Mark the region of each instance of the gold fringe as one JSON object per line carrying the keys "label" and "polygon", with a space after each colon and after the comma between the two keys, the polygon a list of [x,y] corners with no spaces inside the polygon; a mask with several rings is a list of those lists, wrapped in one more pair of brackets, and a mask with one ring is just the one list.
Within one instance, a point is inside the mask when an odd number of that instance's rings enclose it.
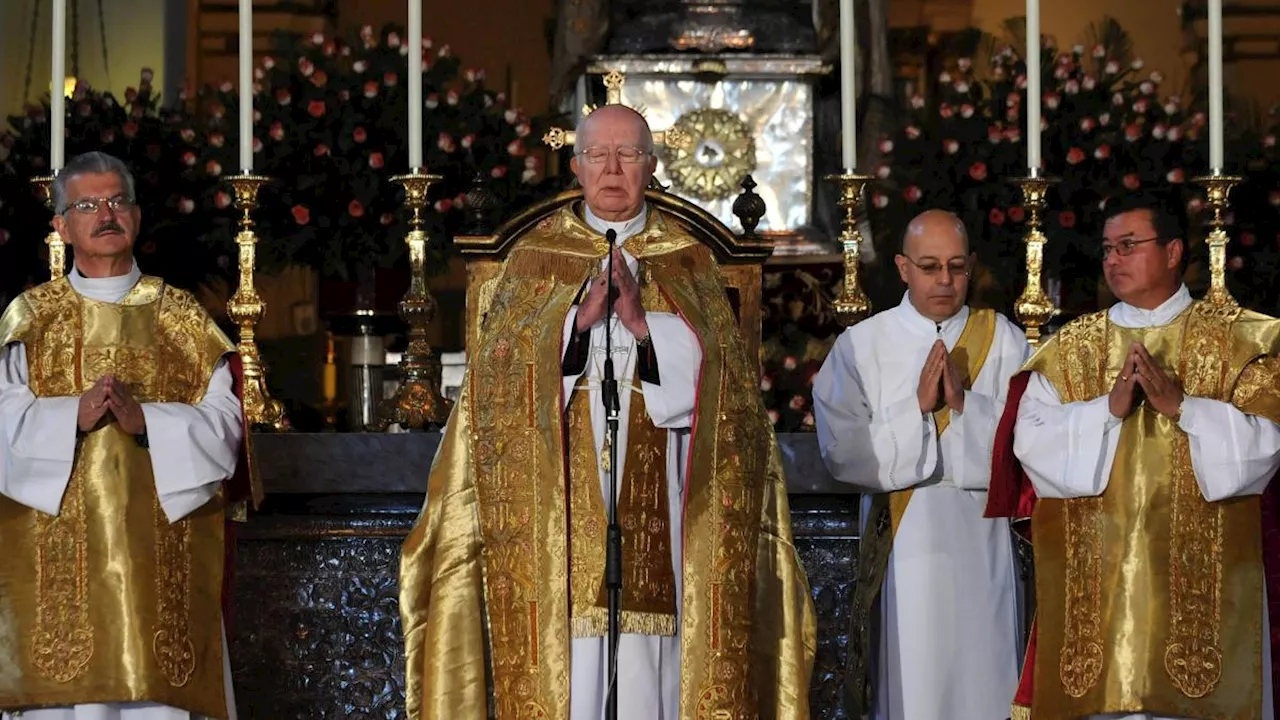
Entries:
{"label": "gold fringe", "polygon": [[1030,720],[1031,716],[1031,711],[1030,707],[1021,705],[1015,703],[1011,705],[1010,720]]}
{"label": "gold fringe", "polygon": [[592,258],[571,255],[535,249],[521,249],[513,251],[506,263],[505,274],[506,278],[561,279],[585,278],[594,263]]}
{"label": "gold fringe", "polygon": [[[642,612],[624,610],[621,614],[620,623],[620,632],[628,634],[671,637],[675,635],[675,616],[671,614]],[[603,637],[608,633],[608,618],[607,609],[595,606],[584,616],[580,615],[571,618],[571,630],[574,638]]]}

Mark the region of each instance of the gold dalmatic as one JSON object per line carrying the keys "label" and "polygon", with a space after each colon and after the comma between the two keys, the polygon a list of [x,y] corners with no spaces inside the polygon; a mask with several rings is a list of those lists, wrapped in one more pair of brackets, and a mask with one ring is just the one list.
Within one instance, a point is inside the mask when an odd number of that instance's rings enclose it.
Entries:
{"label": "gold dalmatic", "polygon": [[[0,657],[12,667],[0,673],[0,708],[7,710],[88,703],[154,702],[217,718],[226,718],[220,602],[223,578],[225,509],[222,493],[186,518],[170,524],[159,503],[148,452],[112,421],[78,439],[72,473],[58,515],[48,515],[0,496]],[[108,373],[125,382],[139,402],[200,402],[219,359],[234,347],[190,294],[166,286],[157,278],[144,276],[118,305],[82,298],[64,277],[32,289],[13,302],[0,320],[0,345],[21,341],[26,349],[31,391],[39,398],[78,397]]]}
{"label": "gold dalmatic", "polygon": [[[1054,718],[1143,711],[1164,716],[1244,720],[1261,718],[1263,574],[1259,496],[1240,497],[1213,503],[1204,500],[1192,466],[1188,435],[1144,401],[1123,423],[1108,485],[1102,496],[1062,500],[1039,498],[1032,516],[1038,621],[1032,718]],[[1187,395],[1231,403],[1245,412],[1280,422],[1280,361],[1273,357],[1280,344],[1280,322],[1236,307],[1195,302],[1168,326],[1129,330],[1110,323],[1104,311],[1068,324],[1028,362],[1027,369],[1043,374],[1065,402],[1087,401],[1106,396],[1120,372],[1133,342],[1142,342],[1155,360],[1181,383]]]}
{"label": "gold dalmatic", "polygon": [[[609,249],[604,240],[567,208],[531,229],[509,255],[489,307],[474,358],[430,475],[424,512],[403,548],[401,567],[401,607],[407,654],[407,702],[409,717],[481,720],[492,709],[499,720],[569,717],[572,620],[568,456],[561,370],[563,322],[582,285]],[[816,629],[808,586],[791,540],[788,504],[780,455],[758,393],[756,362],[744,350],[715,260],[674,218],[652,209],[645,229],[623,244],[701,340],[703,356],[685,492],[684,523],[681,612],[681,719],[807,718]]]}

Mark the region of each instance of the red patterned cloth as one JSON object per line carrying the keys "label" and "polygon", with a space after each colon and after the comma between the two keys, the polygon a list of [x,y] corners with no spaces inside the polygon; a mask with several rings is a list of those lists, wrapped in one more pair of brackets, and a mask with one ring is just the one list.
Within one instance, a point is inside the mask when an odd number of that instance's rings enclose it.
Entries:
{"label": "red patterned cloth", "polygon": [[[994,442],[992,475],[985,516],[991,518],[1010,518],[1016,522],[1015,527],[1028,541],[1032,540],[1030,522],[1024,522],[1031,517],[1036,501],[1035,491],[1023,467],[1014,454],[1014,431],[1018,409],[1032,373],[1023,371],[1011,379],[1004,413],[998,425]],[[1272,664],[1272,678],[1275,720],[1280,720],[1280,668],[1275,661],[1280,655],[1280,495],[1280,484],[1274,478],[1261,498],[1263,550]],[[1019,686],[1015,694],[1014,705],[1030,709],[1033,694],[1034,665],[1037,628],[1033,625]]]}

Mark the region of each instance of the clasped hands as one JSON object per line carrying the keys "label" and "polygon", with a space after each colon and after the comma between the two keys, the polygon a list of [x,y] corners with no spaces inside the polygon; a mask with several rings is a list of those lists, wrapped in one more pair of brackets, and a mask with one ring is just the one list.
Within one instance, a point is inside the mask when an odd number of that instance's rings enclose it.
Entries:
{"label": "clasped hands", "polygon": [[1111,415],[1119,419],[1125,419],[1134,409],[1136,397],[1136,387],[1140,386],[1151,405],[1160,414],[1175,420],[1179,418],[1184,395],[1181,385],[1177,379],[1168,375],[1150,355],[1145,346],[1135,341],[1130,347],[1129,355],[1109,394],[1109,407]]}
{"label": "clasped hands", "polygon": [[87,391],[80,397],[78,412],[78,427],[83,432],[89,432],[97,426],[108,412],[112,414],[123,431],[131,435],[141,435],[146,429],[145,418],[142,408],[124,382],[112,376],[108,375],[102,377]]}
{"label": "clasped hands", "polygon": [[932,346],[921,373],[917,393],[921,413],[937,412],[944,404],[956,412],[964,413],[965,391],[960,373],[943,342],[940,338]]}
{"label": "clasped hands", "polygon": [[[650,333],[640,299],[640,288],[637,280],[628,267],[621,250],[615,247],[612,251],[613,255],[613,283],[617,293],[614,309],[620,322],[637,339],[644,338]],[[585,299],[581,303],[576,316],[576,331],[582,333],[604,318],[607,307],[608,274],[602,272],[591,284]]]}

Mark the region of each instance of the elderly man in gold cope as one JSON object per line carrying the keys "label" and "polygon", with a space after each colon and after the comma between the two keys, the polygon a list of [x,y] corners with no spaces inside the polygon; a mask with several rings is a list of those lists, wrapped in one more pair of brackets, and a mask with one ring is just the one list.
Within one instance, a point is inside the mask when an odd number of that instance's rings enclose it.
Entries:
{"label": "elderly man in gold cope", "polygon": [[238,361],[231,344],[191,294],[139,273],[131,252],[141,218],[130,173],[121,161],[100,152],[74,158],[54,181],[55,229],[75,252],[72,272],[28,291],[12,302],[0,319],[0,706],[5,720],[20,711],[24,720],[175,720],[196,717],[226,718],[235,716],[222,620],[225,508],[242,451],[243,413],[235,382]]}
{"label": "elderly man in gold cope", "polygon": [[[746,353],[713,256],[677,219],[646,204],[644,193],[656,165],[651,134],[642,116],[613,104],[594,111],[580,124],[572,167],[586,199],[547,218],[521,239],[507,257],[455,410],[429,478],[425,510],[402,550],[401,605],[407,648],[409,717],[482,720],[490,703],[500,720],[535,717],[599,720],[607,692],[605,560],[606,488],[605,420],[600,395],[606,331],[611,331],[620,393],[618,513],[623,535],[623,592],[617,685],[620,718],[808,718],[807,694],[815,646],[815,623],[806,579],[792,545],[786,489],[777,447],[757,392],[757,361]],[[613,327],[604,328],[608,229],[618,233],[613,278],[619,290]]]}

